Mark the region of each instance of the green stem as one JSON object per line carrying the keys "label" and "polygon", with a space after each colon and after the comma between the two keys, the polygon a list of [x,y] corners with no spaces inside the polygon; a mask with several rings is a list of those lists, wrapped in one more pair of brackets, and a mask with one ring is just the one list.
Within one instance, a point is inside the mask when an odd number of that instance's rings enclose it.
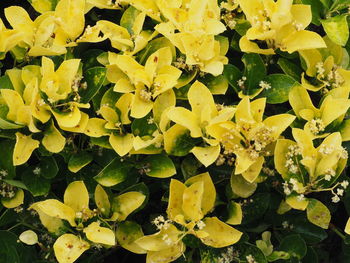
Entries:
{"label": "green stem", "polygon": [[346,237],[335,225],[331,224],[330,223],[329,227],[332,231],[338,235],[343,241],[344,239],[345,241]]}

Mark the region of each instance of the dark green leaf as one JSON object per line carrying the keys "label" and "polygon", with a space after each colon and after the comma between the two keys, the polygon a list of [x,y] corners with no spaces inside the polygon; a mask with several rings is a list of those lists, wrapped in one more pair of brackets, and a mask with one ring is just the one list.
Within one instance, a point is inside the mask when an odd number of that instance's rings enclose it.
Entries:
{"label": "dark green leaf", "polygon": [[300,235],[296,234],[292,234],[285,237],[281,242],[279,248],[279,250],[287,252],[292,256],[301,259],[306,255],[307,251],[307,247],[305,242],[304,239],[302,239]]}
{"label": "dark green leaf", "polygon": [[102,86],[106,78],[106,72],[108,70],[104,67],[95,67],[87,70],[84,74],[84,79],[87,83],[87,89],[83,90],[80,92],[81,98],[81,102],[83,103],[87,103],[97,94],[99,90]]}

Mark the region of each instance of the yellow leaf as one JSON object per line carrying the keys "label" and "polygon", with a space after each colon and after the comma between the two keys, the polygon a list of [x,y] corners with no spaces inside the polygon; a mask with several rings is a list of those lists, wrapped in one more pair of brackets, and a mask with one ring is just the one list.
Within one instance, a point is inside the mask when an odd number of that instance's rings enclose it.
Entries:
{"label": "yellow leaf", "polygon": [[56,258],[59,263],[72,263],[76,261],[81,255],[84,251],[88,250],[90,247],[89,243],[76,236],[72,234],[64,234],[57,239],[54,244],[53,247]]}
{"label": "yellow leaf", "polygon": [[345,228],[345,230],[344,230],[346,234],[350,235],[350,217],[347,221]]}
{"label": "yellow leaf", "polygon": [[66,141],[65,137],[63,136],[62,135],[56,127],[55,127],[53,122],[52,121],[50,125],[48,128],[44,133],[44,138],[42,139],[42,143],[47,150],[54,153],[58,153],[62,151],[65,145]]}
{"label": "yellow leaf", "polygon": [[16,136],[16,143],[14,148],[13,157],[13,162],[14,166],[24,164],[30,157],[32,153],[35,149],[39,147],[39,141],[32,139],[32,135],[28,136],[24,135],[17,131]]}
{"label": "yellow leaf", "polygon": [[139,254],[145,254],[147,251],[139,246],[135,241],[144,236],[141,226],[136,223],[132,221],[126,221],[119,223],[117,228],[116,235],[117,241],[120,246],[134,253]]}
{"label": "yellow leaf", "polygon": [[167,210],[167,214],[169,218],[169,219],[174,220],[178,215],[182,215],[183,213],[182,209],[183,199],[183,195],[186,188],[184,184],[179,181],[175,179],[171,179],[170,186],[170,190],[168,205]]}
{"label": "yellow leaf", "polygon": [[35,203],[28,208],[30,209],[34,209],[39,215],[40,220],[41,222],[47,229],[50,233],[55,233],[53,234],[59,235],[60,232],[64,225],[63,221],[59,218],[52,217],[46,214],[42,211],[40,209],[37,204],[38,203]]}
{"label": "yellow leaf", "polygon": [[210,111],[212,115],[217,115],[216,105],[215,104],[214,99],[210,91],[205,85],[198,81],[196,81],[190,88],[188,92],[188,99],[193,113],[198,116],[201,116],[202,112],[204,108],[210,108]]}
{"label": "yellow leaf", "polygon": [[225,247],[234,244],[239,241],[243,233],[228,225],[221,221],[216,217],[207,217],[202,221],[206,224],[205,225],[202,230],[203,232],[207,232],[208,236],[201,239],[203,243],[209,246],[217,248]]}
{"label": "yellow leaf", "polygon": [[71,183],[67,186],[67,187],[64,194],[64,204],[68,206],[74,210],[76,212],[80,212],[85,211],[89,209],[89,195],[86,187],[83,181],[75,181]]}
{"label": "yellow leaf", "polygon": [[105,227],[100,227],[98,222],[93,222],[92,223],[87,226],[89,227],[84,228],[83,232],[85,233],[87,238],[91,241],[95,243],[103,244],[105,245],[114,246],[116,242],[115,240],[115,236],[114,232],[110,229]]}
{"label": "yellow leaf", "polygon": [[298,145],[293,141],[285,139],[279,139],[276,144],[274,154],[274,163],[275,167],[279,174],[281,174],[284,179],[288,179],[287,176],[289,171],[287,167],[286,166],[286,155],[289,150],[287,149],[291,146]]}
{"label": "yellow leaf", "polygon": [[121,156],[128,154],[133,147],[133,142],[134,138],[133,134],[127,133],[129,134],[124,135],[120,135],[113,133],[112,133],[109,138],[109,141],[113,149]]}

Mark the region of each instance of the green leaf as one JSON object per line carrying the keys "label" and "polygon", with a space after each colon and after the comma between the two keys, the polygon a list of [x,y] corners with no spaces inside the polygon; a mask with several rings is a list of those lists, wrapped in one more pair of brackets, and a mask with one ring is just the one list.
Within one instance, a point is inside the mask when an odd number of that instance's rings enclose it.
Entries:
{"label": "green leaf", "polygon": [[331,215],[329,209],[324,204],[319,201],[315,199],[309,199],[309,203],[307,207],[307,217],[310,222],[322,228],[327,229],[328,229],[329,224],[331,219]]}
{"label": "green leaf", "polygon": [[184,178],[186,180],[191,177],[196,175],[199,174],[198,170],[202,165],[198,160],[191,155],[189,155],[185,157],[181,164],[181,171]]}
{"label": "green leaf", "polygon": [[133,242],[134,241],[144,236],[142,229],[140,225],[134,222],[130,221],[125,221],[120,223],[119,222],[118,227],[116,233],[116,237],[119,245],[124,248],[135,253],[143,253],[146,252]]}
{"label": "green leaf", "polygon": [[305,256],[302,261],[304,263],[318,263],[318,256],[316,252],[313,247],[308,246],[307,248],[307,252]]}
{"label": "green leaf", "polygon": [[281,242],[280,245],[279,250],[287,252],[293,257],[295,257],[299,259],[301,259],[306,255],[307,251],[307,247],[305,242],[301,237],[300,235],[296,234],[286,236]]}
{"label": "green leaf", "polygon": [[237,83],[239,79],[243,78],[242,77],[242,74],[240,70],[235,66],[231,64],[228,64],[224,66],[223,76],[224,74],[224,76],[227,80],[230,86],[234,89],[237,94],[240,90]]}
{"label": "green leaf", "polygon": [[13,90],[14,88],[10,79],[8,75],[3,75],[5,76],[0,77],[0,89],[11,89]]}
{"label": "green leaf", "polygon": [[28,190],[28,189],[25,184],[21,181],[9,179],[3,179],[3,181],[10,185],[26,190]]}
{"label": "green leaf", "polygon": [[79,153],[72,155],[68,163],[68,168],[71,172],[75,173],[77,172],[90,163],[93,159],[92,155],[86,152],[79,152]]}
{"label": "green leaf", "polygon": [[127,177],[128,172],[129,172],[132,167],[131,163],[123,162],[118,158],[115,158],[96,176],[94,178],[98,183],[104,186],[108,187],[116,185],[124,181]]}
{"label": "green leaf", "polygon": [[11,122],[7,120],[7,116],[6,118],[9,109],[8,109],[7,105],[0,105],[0,129],[19,129],[23,127],[23,125],[16,124]]}
{"label": "green leaf", "polygon": [[349,29],[347,21],[347,15],[337,15],[339,16],[332,17],[325,20],[321,20],[321,22],[325,31],[326,32],[328,37],[335,43],[342,46],[345,46],[348,40],[349,36]]}
{"label": "green leaf", "polygon": [[302,3],[311,6],[312,16],[312,23],[318,26],[321,24],[320,21],[319,22],[321,16],[323,16],[323,10],[324,8],[322,4],[319,0],[302,0]]}
{"label": "green leaf", "polygon": [[261,250],[257,247],[248,243],[243,243],[245,244],[236,245],[239,256],[240,262],[244,263],[249,262],[247,258],[248,257],[249,259],[249,256],[254,258],[255,262],[263,263],[267,263],[269,261],[267,261],[265,256]]}
{"label": "green leaf", "polygon": [[163,37],[159,37],[159,38],[154,39],[148,43],[148,44],[142,51],[138,53],[137,57],[140,64],[144,64],[149,56],[155,52],[159,49],[165,47],[170,47],[173,55],[173,58],[175,61],[176,57],[176,50],[173,44],[167,38]]}
{"label": "green leaf", "polygon": [[290,76],[291,77],[295,80],[299,82],[303,71],[299,66],[289,60],[285,58],[279,58],[277,63],[286,75]]}
{"label": "green leaf", "polygon": [[214,76],[210,74],[206,74],[204,78],[198,80],[203,83],[204,83],[214,96],[215,95],[224,95],[226,92],[228,88],[228,81],[223,75],[215,76]]}
{"label": "green leaf", "polygon": [[251,27],[251,25],[248,20],[242,19],[238,19],[234,21],[236,21],[236,24],[234,29],[240,36],[244,36],[249,28]]}
{"label": "green leaf", "polygon": [[46,157],[41,157],[39,165],[39,167],[41,171],[40,175],[44,177],[45,178],[50,179],[54,178],[57,174],[59,169],[58,170],[58,166],[54,157],[50,156]]}
{"label": "green leaf", "polygon": [[157,127],[155,123],[151,123],[151,124],[148,123],[151,118],[153,117],[151,113],[146,116],[142,118],[133,120],[132,124],[131,125],[132,132],[134,135],[142,137],[143,136],[150,135],[154,134],[152,133],[157,130]]}
{"label": "green leaf", "polygon": [[350,4],[350,0],[334,0],[334,1],[330,9],[330,11],[336,11],[341,10],[347,8]]}
{"label": "green leaf", "polygon": [[[0,149],[2,149],[0,152],[0,171],[4,171],[4,174],[2,175],[4,179],[9,179],[14,178],[16,174],[15,167],[13,164],[13,153],[15,142],[16,141],[8,140],[3,140],[1,141],[0,142]],[[7,174],[8,175],[4,176],[6,172]]]}
{"label": "green leaf", "polygon": [[87,70],[84,74],[84,79],[87,83],[87,89],[83,90],[80,92],[81,98],[81,102],[83,103],[87,103],[97,94],[99,90],[102,86],[106,78],[106,71],[107,71],[105,67],[95,67]]}
{"label": "green leaf", "polygon": [[270,200],[270,194],[268,193],[258,193],[250,197],[250,202],[249,202],[242,207],[243,215],[243,219],[242,224],[247,224],[256,220],[258,220],[262,218],[267,210],[269,206]]}
{"label": "green leaf", "polygon": [[51,11],[55,10],[55,8],[59,0],[28,0],[36,11],[40,13],[45,13],[43,12]]}
{"label": "green leaf", "polygon": [[292,88],[297,82],[291,77],[287,75],[281,74],[273,74],[265,77],[263,80],[264,81],[271,85],[271,88],[263,90],[259,95],[259,97],[266,97],[267,101],[267,103],[273,104],[277,104],[282,103],[288,101],[288,97],[289,93]]}
{"label": "green leaf", "polygon": [[80,55],[82,60],[83,68],[83,72],[87,71],[89,69],[96,67],[101,67],[101,63],[97,60],[100,55],[104,53],[104,51],[100,49],[88,49],[87,51]]}
{"label": "green leaf", "polygon": [[244,94],[248,95],[254,93],[254,90],[257,90],[259,87],[259,83],[266,75],[266,67],[260,55],[258,54],[251,53],[247,53],[243,55],[242,60],[245,66],[244,75],[247,78],[244,85],[245,87]]}
{"label": "green leaf", "polygon": [[[200,253],[201,263],[217,263],[224,262],[221,256],[226,252],[225,249],[220,249],[208,247],[202,247],[204,248],[200,248]],[[187,235],[186,238],[186,242],[189,236],[190,237],[193,238],[195,243],[197,241],[198,243],[197,238],[196,238],[192,235]],[[186,244],[187,245],[188,241]]]}
{"label": "green leaf", "polygon": [[130,34],[133,35],[134,33],[132,29],[133,25],[134,25],[136,16],[142,12],[132,6],[131,6],[124,11],[120,21],[120,26],[121,26],[127,29]]}
{"label": "green leaf", "polygon": [[33,196],[41,196],[46,195],[49,193],[51,185],[51,181],[50,180],[43,177],[43,176],[39,175],[34,172],[36,168],[31,167],[31,169],[29,168],[28,170],[28,168],[22,173],[21,177],[22,181],[30,192],[31,192]]}
{"label": "green leaf", "polygon": [[160,154],[158,155],[151,155],[149,156],[142,162],[145,168],[146,174],[151,177],[161,178],[165,178],[170,177],[177,173],[174,164],[168,156]]}
{"label": "green leaf", "polygon": [[315,244],[320,242],[327,238],[327,233],[323,229],[316,226],[308,222],[304,222],[300,220],[293,222],[293,231],[301,235],[304,240],[309,244]]}

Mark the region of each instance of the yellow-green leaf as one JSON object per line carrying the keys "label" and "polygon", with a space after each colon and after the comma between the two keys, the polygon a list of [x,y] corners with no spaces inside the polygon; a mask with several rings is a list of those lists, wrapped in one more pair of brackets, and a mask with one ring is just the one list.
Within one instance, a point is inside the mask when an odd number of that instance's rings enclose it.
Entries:
{"label": "yellow-green leaf", "polygon": [[54,244],[53,247],[56,258],[59,263],[72,263],[76,261],[81,255],[84,251],[88,250],[90,247],[89,243],[83,240],[79,237],[72,234],[64,234],[57,239]]}

